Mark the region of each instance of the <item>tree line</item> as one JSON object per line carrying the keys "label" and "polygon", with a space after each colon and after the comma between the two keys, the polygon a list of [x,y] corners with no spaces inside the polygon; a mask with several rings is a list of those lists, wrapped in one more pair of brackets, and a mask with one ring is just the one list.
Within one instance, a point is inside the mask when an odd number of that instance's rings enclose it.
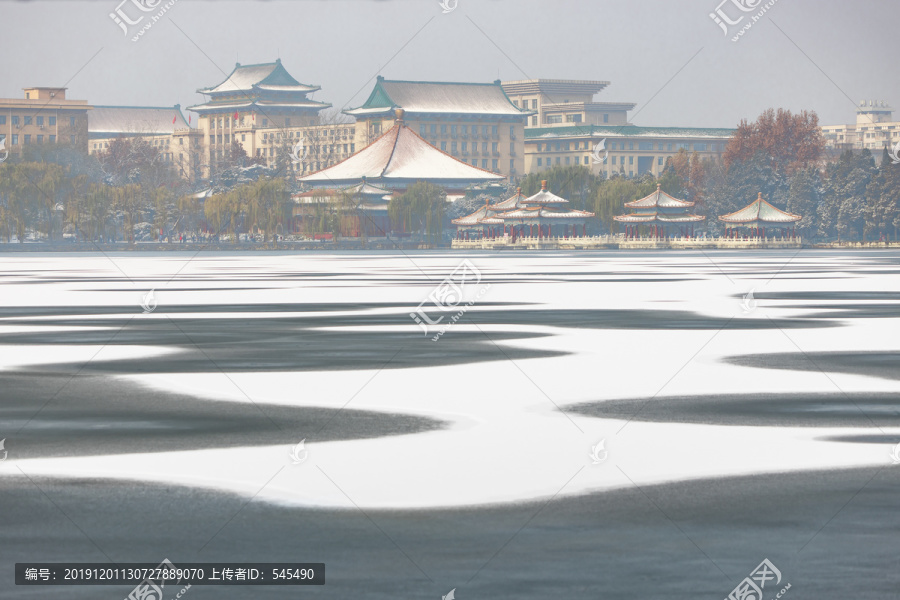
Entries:
{"label": "tree line", "polygon": [[[62,144],[30,145],[23,154],[0,163],[0,239],[7,242],[34,234],[53,241],[74,236],[81,240],[128,241],[198,232],[203,226],[214,235],[222,233],[237,241],[239,232],[254,231],[267,240],[280,233],[289,233],[292,220],[291,194],[301,189],[289,162],[280,153],[274,167],[265,167],[257,157],[249,158],[238,143],[233,143],[208,181],[187,182],[153,145],[140,138],[125,138],[111,142],[109,148],[94,156]],[[572,207],[592,211],[596,216],[589,226],[593,233],[618,232],[614,216],[625,213],[624,203],[652,194],[658,184],[670,195],[696,202],[694,212],[707,216],[705,227],[714,236],[724,231],[717,217],[747,205],[761,192],[766,200],[780,208],[803,216],[797,230],[807,240],[849,240],[898,239],[900,220],[900,168],[885,149],[875,156],[869,149],[848,151],[829,157],[814,113],[769,109],[753,122],[741,121],[721,157],[709,160],[683,150],[668,159],[662,173],[628,178],[620,171],[607,179],[584,166],[557,166],[509,184],[507,196],[519,185],[527,196],[538,192],[541,179],[547,179],[552,192],[572,201]],[[392,229],[420,235],[434,244],[451,226],[450,220],[483,205],[485,197],[473,192],[468,198],[449,204],[441,187],[420,181],[389,202]],[[303,233],[338,232],[352,219],[360,219],[358,200],[339,194],[329,206],[313,206],[303,221]]]}

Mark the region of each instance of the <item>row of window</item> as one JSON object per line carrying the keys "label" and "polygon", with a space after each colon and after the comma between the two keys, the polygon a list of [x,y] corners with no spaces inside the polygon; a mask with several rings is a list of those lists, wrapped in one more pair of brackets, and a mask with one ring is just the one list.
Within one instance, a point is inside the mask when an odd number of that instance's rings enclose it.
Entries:
{"label": "row of window", "polygon": [[[11,125],[17,126],[21,123],[25,126],[35,125],[41,127],[45,125],[45,116],[27,116],[11,115]],[[49,116],[47,119],[47,126],[57,126],[57,116]],[[0,115],[0,125],[7,125],[7,119],[6,115]],[[70,126],[75,127],[76,117],[70,117]]]}
{"label": "row of window", "polygon": [[[461,148],[462,154],[468,154],[469,150],[469,143],[464,141],[460,143],[454,141],[450,143],[449,150],[452,154],[456,155]],[[498,142],[492,142],[489,151],[488,142],[482,142],[481,147],[481,153],[486,155],[491,154],[499,154]],[[478,142],[471,142],[471,150],[473,154],[478,154]],[[445,141],[440,141],[440,149],[444,152],[448,152],[448,143]],[[515,151],[514,144],[510,142],[510,154],[514,155]]]}
{"label": "row of window", "polygon": [[[574,164],[579,164],[579,157],[565,157],[555,157],[555,164],[559,165],[563,164],[567,165]],[[584,166],[591,163],[591,156],[584,156],[582,158]],[[664,157],[657,157],[657,166],[661,167],[664,166]],[[545,166],[544,158],[539,157],[537,160],[537,167]],[[628,165],[634,165],[634,156],[628,156]],[[618,162],[621,166],[626,164],[626,157],[623,156]],[[551,163],[551,157],[546,157],[546,166],[549,167],[554,163]],[[617,164],[617,157],[611,156],[611,165]],[[607,164],[607,159],[605,159],[602,164]],[[565,159],[561,163],[561,158]]]}
{"label": "row of window", "polygon": [[[693,145],[686,143],[667,143],[659,142],[656,150],[670,152],[679,150],[710,151],[717,152],[724,149],[724,144],[693,143]],[[591,141],[576,142],[537,143],[537,152],[570,151],[570,143],[573,150],[592,150]],[[635,141],[630,141],[610,141],[606,149],[611,151],[618,150],[635,150]],[[654,142],[637,142],[637,151],[653,151]]]}
{"label": "row of window", "polygon": [[[33,136],[29,134],[22,135],[24,145],[32,144],[32,137],[37,144],[43,144],[46,138],[49,143],[57,143],[57,135],[51,135],[45,136],[43,135],[37,135]],[[10,145],[14,146],[20,143],[20,134],[11,134],[10,139]],[[70,143],[75,144],[75,137],[73,134],[70,138]],[[0,134],[0,141],[5,141],[7,136]]]}
{"label": "row of window", "polygon": [[[448,135],[454,138],[459,136],[468,137],[471,128],[471,133],[473,137],[477,137],[479,133],[479,126],[475,125],[452,125],[440,124],[440,136],[444,137]],[[429,135],[436,138],[438,134],[438,124],[420,124],[420,136],[425,137]],[[481,137],[490,137],[497,138],[499,135],[499,127],[496,125],[481,125]],[[509,125],[509,135],[511,139],[515,139],[515,125]]]}
{"label": "row of window", "polygon": [[[531,99],[531,110],[537,110],[537,99]],[[529,101],[530,100],[526,99],[522,101],[522,108],[527,110],[529,107]],[[519,107],[519,102],[516,98],[513,102],[515,106]]]}

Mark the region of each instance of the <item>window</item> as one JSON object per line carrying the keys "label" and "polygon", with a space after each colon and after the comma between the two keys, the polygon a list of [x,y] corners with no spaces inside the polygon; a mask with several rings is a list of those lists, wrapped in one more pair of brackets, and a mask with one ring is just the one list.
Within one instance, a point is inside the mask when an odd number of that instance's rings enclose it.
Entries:
{"label": "window", "polygon": [[565,142],[564,145],[564,149],[565,151],[569,151],[570,150],[570,146],[569,142]]}
{"label": "window", "polygon": [[458,150],[456,141],[453,141],[451,144],[451,153],[455,155],[456,155]]}
{"label": "window", "polygon": [[464,141],[463,143],[462,141],[462,145],[461,149],[464,154],[468,152],[468,143]]}
{"label": "window", "polygon": [[629,159],[628,162],[629,165],[633,165],[634,163],[634,158],[633,156],[629,156],[628,159]]}
{"label": "window", "polygon": [[471,162],[472,166],[476,166],[477,168],[477,159],[472,159]]}
{"label": "window", "polygon": [[485,125],[483,126],[482,127],[482,135],[485,139],[486,138],[489,136],[489,126]]}
{"label": "window", "polygon": [[555,164],[559,165],[560,163],[560,157],[556,157],[555,160]]}
{"label": "window", "polygon": [[24,125],[27,126],[32,124],[32,117],[30,116],[25,116],[24,119]]}
{"label": "window", "polygon": [[671,152],[673,149],[673,145],[672,143],[668,143],[667,146],[667,151]]}
{"label": "window", "polygon": [[658,157],[657,161],[657,165],[659,166],[663,166],[663,157]]}
{"label": "window", "polygon": [[498,147],[498,143],[497,142],[493,142],[492,145],[492,153],[495,154],[499,153]]}
{"label": "window", "polygon": [[609,119],[609,115],[607,114],[603,114],[603,121],[604,123],[608,123]]}
{"label": "window", "polygon": [[561,150],[561,146],[560,142],[556,142],[555,148],[556,146],[556,151],[560,151]]}
{"label": "window", "polygon": [[447,125],[443,125],[442,123],[441,128],[441,136],[446,136],[447,134]]}
{"label": "window", "polygon": [[446,152],[446,143],[445,141],[441,141],[440,145],[440,149],[445,152]]}
{"label": "window", "polygon": [[519,106],[519,104],[518,100],[513,100],[513,104],[517,107]]}
{"label": "window", "polygon": [[642,151],[652,151],[652,146],[653,148],[652,142],[639,142],[638,145],[638,149]]}
{"label": "window", "polygon": [[[74,128],[76,123],[76,120],[74,116],[72,117],[70,117],[70,127]],[[74,136],[72,136],[73,138],[73,144],[74,142]]]}
{"label": "window", "polygon": [[51,116],[48,118],[49,122],[49,126],[56,126],[56,120],[57,120],[55,116]]}
{"label": "window", "polygon": [[30,144],[31,139],[31,135],[26,134],[25,136],[24,134],[24,144],[26,145]]}
{"label": "window", "polygon": [[511,173],[515,171],[514,160],[512,159],[510,159],[509,170],[510,174]]}
{"label": "window", "polygon": [[49,142],[52,143],[56,143],[56,135],[49,135]]}
{"label": "window", "polygon": [[488,143],[486,142],[482,142],[482,153],[484,154],[488,154]]}
{"label": "window", "polygon": [[496,138],[498,135],[498,126],[495,125],[491,127],[491,135]]}
{"label": "window", "polygon": [[420,136],[424,137],[426,135],[427,131],[427,126],[424,124],[420,124],[420,130],[419,132]]}
{"label": "window", "polygon": [[582,115],[580,114],[567,114],[566,116],[566,120],[567,122],[578,123],[582,122]]}
{"label": "window", "polygon": [[537,110],[537,99],[532,99],[532,108],[533,110]]}
{"label": "window", "polygon": [[36,119],[36,125],[39,126],[43,126],[44,124],[44,117],[42,116],[37,116]]}
{"label": "window", "polygon": [[658,151],[663,151],[664,147],[663,143],[659,143],[658,146]]}
{"label": "window", "polygon": [[355,143],[350,143],[350,152],[351,154],[355,152]]}
{"label": "window", "polygon": [[492,159],[492,171],[498,171],[498,160],[496,159]]}
{"label": "window", "polygon": [[551,124],[563,123],[562,122],[562,116],[560,115],[548,115],[546,118],[546,123]]}
{"label": "window", "polygon": [[0,125],[5,125],[6,123],[6,116],[4,115],[0,115]]}
{"label": "window", "polygon": [[19,142],[18,137],[19,137],[18,134],[12,134],[11,138],[12,138],[11,144],[14,145],[18,145]]}
{"label": "window", "polygon": [[514,125],[510,125],[509,128],[509,135],[511,139],[515,139],[515,127]]}
{"label": "window", "polygon": [[612,158],[612,163],[613,165],[617,164],[617,158],[618,157],[614,156]]}
{"label": "window", "polygon": [[707,144],[703,143],[695,143],[693,147],[694,151],[706,151],[707,149]]}
{"label": "window", "polygon": [[565,158],[565,164],[568,165],[570,164],[570,158],[571,157],[567,156]]}
{"label": "window", "polygon": [[468,133],[468,125],[462,125],[461,127],[461,131],[462,137],[467,137]]}
{"label": "window", "polygon": [[538,122],[538,117],[536,116],[532,116],[531,119],[531,125],[533,126],[537,126]]}
{"label": "window", "polygon": [[457,136],[457,125],[452,125],[451,128],[451,136],[454,138],[458,137]]}
{"label": "window", "polygon": [[436,136],[437,132],[437,128],[436,124],[431,124],[430,127],[430,132],[432,136]]}
{"label": "window", "polygon": [[482,159],[481,164],[481,168],[486,169],[487,169],[487,159]]}
{"label": "window", "polygon": [[634,148],[634,144],[633,141],[629,141],[628,145],[628,149],[631,150],[635,149]]}
{"label": "window", "polygon": [[537,166],[542,166],[543,159],[542,158],[538,158],[537,161]]}
{"label": "window", "polygon": [[[614,140],[613,142],[610,142],[610,150],[616,150],[617,148],[617,144]],[[623,148],[624,150],[624,147]]]}

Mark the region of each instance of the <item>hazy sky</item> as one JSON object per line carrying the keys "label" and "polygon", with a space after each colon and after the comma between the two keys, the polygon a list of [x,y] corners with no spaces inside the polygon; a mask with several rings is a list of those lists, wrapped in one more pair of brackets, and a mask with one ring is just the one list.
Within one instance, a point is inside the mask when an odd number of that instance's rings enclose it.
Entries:
{"label": "hazy sky", "polygon": [[[761,0],[727,0],[722,9],[732,20],[747,15],[727,37],[709,16],[722,0],[458,0],[456,8],[444,15],[438,0],[180,0],[135,43],[109,17],[122,0],[57,1],[37,0],[22,2],[0,0],[0,21],[4,34],[0,97],[22,97],[21,87],[68,85],[68,96],[98,104],[161,106],[180,104],[185,107],[203,100],[196,89],[221,82],[239,60],[242,64],[273,61],[278,56],[295,79],[322,87],[313,97],[340,107],[364,103],[377,74],[396,79],[489,82],[497,79],[554,78],[607,80],[612,83],[596,100],[636,102],[630,118],[636,125],[732,127],[742,118],[754,118],[767,107],[816,110],[823,125],[853,122],[855,103],[864,98],[885,100],[900,108],[900,80],[897,76],[896,29],[900,5],[896,0],[779,0],[735,43],[730,37],[760,9],[743,13],[731,2],[754,6]],[[127,0],[121,8],[135,20],[141,13]]]}

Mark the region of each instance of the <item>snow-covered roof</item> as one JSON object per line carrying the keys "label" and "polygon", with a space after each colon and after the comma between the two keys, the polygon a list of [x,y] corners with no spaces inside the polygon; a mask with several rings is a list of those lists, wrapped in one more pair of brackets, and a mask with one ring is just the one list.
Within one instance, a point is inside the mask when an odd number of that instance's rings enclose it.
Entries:
{"label": "snow-covered roof", "polygon": [[757,198],[747,206],[739,210],[732,213],[720,216],[718,220],[728,223],[751,223],[755,222],[786,223],[796,222],[801,220],[802,216],[786,212],[770,204],[762,198],[762,194],[760,191]]}
{"label": "snow-covered roof", "polygon": [[121,134],[144,135],[171,135],[175,129],[181,129],[190,127],[181,112],[180,105],[176,104],[172,107],[99,106],[95,106],[93,110],[88,111],[88,132],[90,137],[95,138]]}
{"label": "snow-covered roof", "polygon": [[241,66],[238,62],[229,76],[222,82],[215,86],[199,89],[199,93],[208,94],[231,93],[250,90],[256,87],[269,90],[297,92],[312,92],[320,89],[320,86],[313,86],[300,83],[290,75],[282,65],[279,58],[275,62]]}
{"label": "snow-covered roof", "polygon": [[505,115],[525,117],[535,113],[529,110],[520,109],[509,100],[499,82],[485,84],[481,83],[431,82],[386,80],[380,77],[365,104],[357,108],[344,111],[347,115],[360,116],[383,114],[387,115],[392,113],[394,109],[399,108],[410,114],[458,114]]}
{"label": "snow-covered roof", "polygon": [[661,190],[661,185],[658,183],[656,191],[641,199],[625,203],[624,206],[628,208],[651,208],[655,207],[668,208],[686,208],[694,206],[695,202],[677,199]]}
{"label": "snow-covered roof", "polygon": [[428,181],[439,183],[467,184],[503,180],[504,176],[469,165],[434,147],[399,120],[394,126],[369,145],[341,162],[317,172],[298,178],[303,183],[337,185],[359,183],[363,178],[380,184],[401,183],[414,183],[418,181]]}

